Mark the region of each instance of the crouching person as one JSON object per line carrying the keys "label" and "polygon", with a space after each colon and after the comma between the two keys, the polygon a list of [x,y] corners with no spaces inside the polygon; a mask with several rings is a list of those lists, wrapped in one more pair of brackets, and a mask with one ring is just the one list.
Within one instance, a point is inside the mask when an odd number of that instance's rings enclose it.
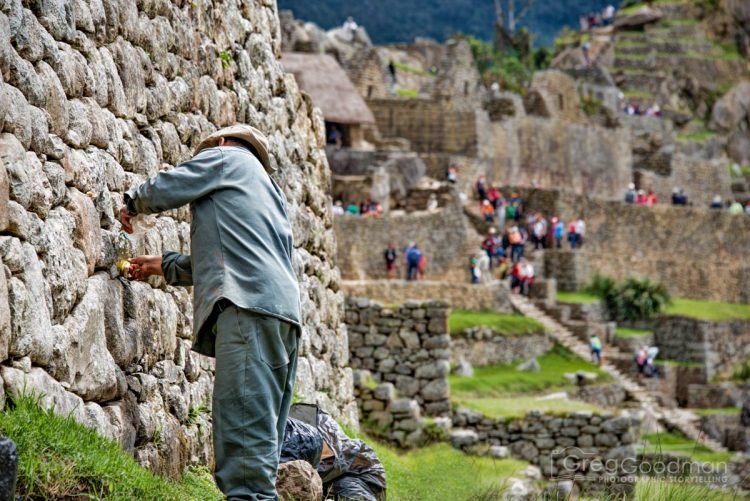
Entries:
{"label": "crouching person", "polygon": [[132,232],[131,218],[137,214],[151,214],[191,204],[191,255],[167,252],[161,256],[140,256],[130,260],[132,278],[144,279],[152,275],[163,275],[169,285],[194,285],[194,332],[193,351],[216,358],[212,413],[217,485],[229,500],[256,500],[277,499],[275,482],[286,422],[292,399],[297,361],[300,320],[299,290],[292,264],[292,231],[287,213],[285,196],[269,175],[272,170],[266,138],[256,129],[245,125],[238,125],[215,132],[200,143],[193,158],[170,171],[161,173],[127,192],[121,218],[124,231]]}

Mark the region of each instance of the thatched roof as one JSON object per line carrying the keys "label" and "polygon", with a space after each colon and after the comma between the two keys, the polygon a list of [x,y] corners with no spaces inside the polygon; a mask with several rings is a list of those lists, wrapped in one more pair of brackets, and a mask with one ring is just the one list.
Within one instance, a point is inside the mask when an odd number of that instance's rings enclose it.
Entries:
{"label": "thatched roof", "polygon": [[326,54],[290,53],[284,53],[281,61],[285,71],[294,74],[300,88],[311,96],[314,105],[320,108],[326,121],[347,124],[375,123],[374,116],[350,80],[345,72],[334,58]]}

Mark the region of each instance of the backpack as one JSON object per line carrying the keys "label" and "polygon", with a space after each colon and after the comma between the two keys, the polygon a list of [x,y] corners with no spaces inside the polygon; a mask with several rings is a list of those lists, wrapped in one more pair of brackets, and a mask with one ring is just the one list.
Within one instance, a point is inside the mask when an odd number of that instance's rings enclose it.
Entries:
{"label": "backpack", "polygon": [[516,206],[511,204],[506,207],[506,217],[507,219],[511,219],[515,218],[516,214]]}
{"label": "backpack", "polygon": [[408,264],[412,266],[418,266],[421,259],[421,254],[419,250],[415,249],[411,249],[408,254],[407,257]]}

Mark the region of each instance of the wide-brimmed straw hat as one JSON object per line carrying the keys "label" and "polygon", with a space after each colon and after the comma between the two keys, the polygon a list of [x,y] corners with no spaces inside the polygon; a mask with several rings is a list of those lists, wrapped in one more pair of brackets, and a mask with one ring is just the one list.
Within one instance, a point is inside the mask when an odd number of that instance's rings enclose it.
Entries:
{"label": "wide-brimmed straw hat", "polygon": [[207,148],[218,146],[219,138],[236,138],[246,141],[254,147],[258,153],[259,159],[265,170],[270,174],[276,170],[271,163],[268,151],[268,141],[264,134],[257,129],[249,125],[241,124],[232,126],[221,129],[211,134],[201,141],[195,150],[195,155]]}

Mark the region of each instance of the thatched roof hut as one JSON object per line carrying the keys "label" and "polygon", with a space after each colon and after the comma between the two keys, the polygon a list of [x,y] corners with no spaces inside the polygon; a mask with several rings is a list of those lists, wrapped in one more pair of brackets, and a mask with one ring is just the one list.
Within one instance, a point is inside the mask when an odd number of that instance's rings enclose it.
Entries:
{"label": "thatched roof hut", "polygon": [[290,52],[284,53],[281,61],[285,71],[294,74],[300,88],[311,96],[314,105],[320,108],[326,121],[342,124],[372,124],[376,122],[371,111],[342,68],[334,58],[326,54],[314,54]]}

